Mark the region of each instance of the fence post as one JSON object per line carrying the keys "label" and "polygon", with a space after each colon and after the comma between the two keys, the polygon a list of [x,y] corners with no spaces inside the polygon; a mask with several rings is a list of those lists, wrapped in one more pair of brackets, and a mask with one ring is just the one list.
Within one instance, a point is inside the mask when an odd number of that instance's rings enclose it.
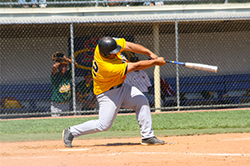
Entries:
{"label": "fence post", "polygon": [[72,97],[73,111],[76,116],[76,107],[75,92],[75,69],[74,54],[74,40],[73,27],[73,23],[71,23],[70,26],[70,36],[71,50],[71,54],[72,66],[71,64],[72,70]]}
{"label": "fence post", "polygon": [[[161,98],[160,77],[160,66],[155,66],[154,71],[154,89],[155,95],[154,93],[155,101],[155,108],[160,108],[161,106]],[[154,52],[158,57],[159,55],[159,28],[159,24],[157,23],[153,25],[153,34],[154,48]],[[156,109],[155,112],[161,112],[161,109]]]}
{"label": "fence post", "polygon": [[[176,93],[177,99],[177,110],[180,111],[180,100],[179,85],[179,66],[177,63],[176,68],[176,81],[177,95]],[[178,44],[178,38],[179,40],[178,35],[178,21],[175,21],[175,31],[176,47],[176,60],[178,63],[179,59]]]}
{"label": "fence post", "polygon": [[98,0],[94,0],[96,1],[96,3],[95,7],[98,7]]}

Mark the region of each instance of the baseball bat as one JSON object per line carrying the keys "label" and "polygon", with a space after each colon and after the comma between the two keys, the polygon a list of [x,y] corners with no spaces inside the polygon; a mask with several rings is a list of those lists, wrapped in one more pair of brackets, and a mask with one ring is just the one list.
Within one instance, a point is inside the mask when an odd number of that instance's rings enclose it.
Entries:
{"label": "baseball bat", "polygon": [[174,61],[164,60],[168,63],[174,64],[178,64],[189,68],[192,68],[200,70],[209,71],[217,73],[218,68],[219,67],[210,65],[197,63],[185,62],[180,62]]}

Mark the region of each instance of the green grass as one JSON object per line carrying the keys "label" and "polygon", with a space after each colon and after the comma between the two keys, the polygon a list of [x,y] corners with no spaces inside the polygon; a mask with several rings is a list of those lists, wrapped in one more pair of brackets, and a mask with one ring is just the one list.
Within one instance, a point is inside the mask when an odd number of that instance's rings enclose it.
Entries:
{"label": "green grass", "polygon": [[[190,112],[176,113],[156,114],[152,115],[153,127],[154,132],[158,136],[187,135],[204,134],[229,133],[250,132],[250,117],[249,110],[240,110],[236,111],[229,111],[207,112]],[[70,126],[77,125],[92,119],[96,119],[99,117],[78,117],[74,118],[41,119],[33,119],[0,121],[0,142],[26,141],[47,140],[56,140],[61,139],[61,134],[62,130]],[[140,130],[135,115],[126,115],[122,116],[117,116],[117,117],[112,127],[107,132],[97,133],[79,137],[78,139],[107,138],[136,137],[140,137]]]}

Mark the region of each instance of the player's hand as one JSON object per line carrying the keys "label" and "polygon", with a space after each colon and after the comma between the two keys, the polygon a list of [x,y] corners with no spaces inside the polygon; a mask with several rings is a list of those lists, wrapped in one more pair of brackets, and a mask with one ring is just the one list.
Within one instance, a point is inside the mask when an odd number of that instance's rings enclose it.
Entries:
{"label": "player's hand", "polygon": [[162,65],[166,64],[166,60],[165,62],[164,57],[159,57],[156,59],[154,60],[156,61],[158,66],[162,66]]}
{"label": "player's hand", "polygon": [[158,56],[156,54],[152,53],[150,55],[151,59],[153,59],[153,60],[158,58]]}

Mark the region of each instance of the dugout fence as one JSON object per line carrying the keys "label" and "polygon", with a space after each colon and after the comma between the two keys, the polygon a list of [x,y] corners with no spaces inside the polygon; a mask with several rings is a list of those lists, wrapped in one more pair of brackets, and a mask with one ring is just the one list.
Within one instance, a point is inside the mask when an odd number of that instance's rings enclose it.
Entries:
{"label": "dugout fence", "polygon": [[[218,73],[213,73],[171,64],[167,64],[161,67],[150,68],[145,70],[148,75],[153,86],[150,92],[154,97],[150,101],[152,111],[171,111],[191,109],[200,109],[246,107],[250,105],[250,60],[249,56],[250,36],[250,15],[201,16],[169,17],[165,15],[159,16],[149,16],[121,17],[85,18],[35,19],[15,21],[9,20],[0,23],[1,70],[0,77],[1,81],[0,88],[1,107],[0,118],[32,116],[51,116],[51,74],[53,62],[51,58],[52,54],[57,51],[62,52],[74,62],[78,63],[77,68],[72,71],[70,110],[60,115],[81,115],[98,113],[98,106],[87,111],[83,106],[82,110],[76,110],[76,86],[91,69],[94,48],[100,38],[104,36],[123,37],[129,41],[141,44],[154,52],[158,55],[170,60],[185,62],[194,62],[219,66]],[[161,78],[167,81],[174,93],[170,95],[163,93],[165,88],[161,84]],[[129,60],[135,55],[141,60],[147,59],[147,56],[124,52],[124,56]],[[120,109],[120,112],[133,112],[133,110]]]}

